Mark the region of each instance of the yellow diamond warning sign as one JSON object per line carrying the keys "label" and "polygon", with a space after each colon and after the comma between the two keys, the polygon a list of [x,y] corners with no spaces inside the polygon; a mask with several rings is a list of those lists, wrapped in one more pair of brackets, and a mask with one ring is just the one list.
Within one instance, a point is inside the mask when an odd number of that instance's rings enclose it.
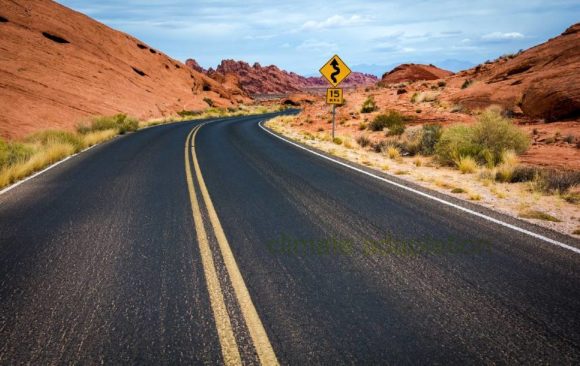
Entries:
{"label": "yellow diamond warning sign", "polygon": [[326,103],[329,104],[339,105],[343,104],[343,89],[341,88],[329,88],[328,90],[327,88],[326,99]]}
{"label": "yellow diamond warning sign", "polygon": [[342,61],[338,55],[334,55],[320,70],[320,72],[328,81],[331,84],[335,87],[343,81],[351,72],[347,65]]}

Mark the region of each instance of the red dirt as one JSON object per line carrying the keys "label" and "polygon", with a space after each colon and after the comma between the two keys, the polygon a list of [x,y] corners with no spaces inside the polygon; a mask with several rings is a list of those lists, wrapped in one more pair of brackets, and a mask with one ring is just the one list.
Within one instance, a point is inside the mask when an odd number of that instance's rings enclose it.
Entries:
{"label": "red dirt", "polygon": [[0,23],[0,47],[2,51],[0,61],[0,136],[11,138],[20,137],[37,130],[50,128],[73,129],[76,124],[92,115],[109,115],[122,112],[141,118],[151,118],[169,115],[184,109],[205,109],[208,105],[203,98],[211,98],[216,105],[229,106],[235,103],[249,100],[245,95],[233,94],[212,79],[191,69],[131,36],[114,30],[84,15],[48,0],[15,0],[1,3],[0,15],[8,21]]}

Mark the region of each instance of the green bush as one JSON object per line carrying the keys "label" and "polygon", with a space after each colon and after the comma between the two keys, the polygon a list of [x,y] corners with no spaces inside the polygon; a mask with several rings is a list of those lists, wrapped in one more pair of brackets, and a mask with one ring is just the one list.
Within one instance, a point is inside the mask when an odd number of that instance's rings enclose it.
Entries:
{"label": "green bush", "polygon": [[401,136],[405,131],[405,125],[403,124],[395,124],[390,127],[389,128],[389,132],[388,130],[387,136]]}
{"label": "green bush", "polygon": [[33,150],[29,147],[23,144],[15,142],[7,142],[1,139],[0,140],[0,169],[9,166],[18,162],[25,161],[33,154]]}
{"label": "green bush", "polygon": [[478,163],[493,166],[501,162],[503,152],[509,150],[513,150],[518,154],[525,152],[530,144],[529,137],[515,126],[507,119],[501,116],[499,112],[492,110],[487,110],[478,118],[478,122],[471,126],[457,125],[444,129],[439,141],[435,146],[435,152],[438,158],[442,163],[451,165],[461,157],[472,156]]}
{"label": "green bush", "polygon": [[400,129],[400,126],[403,126],[403,131],[405,122],[409,120],[409,118],[402,114],[396,111],[390,111],[386,114],[377,115],[373,121],[369,124],[369,128],[373,131],[381,131],[385,128],[394,129]]}
{"label": "green bush", "polygon": [[38,132],[31,135],[27,137],[25,141],[31,143],[35,143],[40,144],[45,146],[53,144],[68,144],[73,146],[75,153],[83,149],[84,145],[83,141],[81,137],[73,133],[64,131],[52,130],[48,130],[46,131]]}
{"label": "green bush", "polygon": [[370,113],[376,111],[378,108],[375,101],[374,101],[373,97],[369,96],[364,102],[361,109],[361,113]]}
{"label": "green bush", "polygon": [[435,151],[435,146],[441,137],[442,131],[442,126],[435,124],[428,124],[422,126],[421,150],[421,154],[428,156],[428,155],[432,155]]}
{"label": "green bush", "polygon": [[94,118],[91,123],[90,127],[81,126],[77,127],[77,131],[82,134],[94,131],[100,131],[110,129],[117,129],[121,135],[127,132],[134,131],[138,129],[138,120],[127,116],[126,114],[118,114],[113,116],[103,116]]}

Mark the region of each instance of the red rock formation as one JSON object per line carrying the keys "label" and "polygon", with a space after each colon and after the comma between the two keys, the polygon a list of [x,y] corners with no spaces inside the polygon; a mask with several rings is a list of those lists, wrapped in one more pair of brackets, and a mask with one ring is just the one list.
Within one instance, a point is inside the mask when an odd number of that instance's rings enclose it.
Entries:
{"label": "red rock formation", "polygon": [[[248,63],[242,61],[228,60],[223,60],[216,68],[215,73],[225,75],[236,75],[239,79],[242,89],[248,93],[256,95],[263,94],[283,94],[299,92],[311,88],[316,88],[327,87],[328,83],[321,77],[304,77],[295,73],[282,70],[273,65],[267,66],[262,66],[258,63],[254,63],[251,67]],[[345,86],[370,85],[377,83],[377,78],[373,75],[354,72],[340,85]],[[199,67],[195,61],[191,60],[192,68]],[[211,68],[206,74],[210,75],[214,74]]]}
{"label": "red rock formation", "polygon": [[401,64],[392,70],[382,75],[381,84],[386,84],[425,80],[433,80],[445,78],[453,74],[452,72],[441,69],[433,65],[413,64]]}
{"label": "red rock formation", "polygon": [[528,116],[545,119],[549,121],[576,117],[580,116],[580,23],[569,27],[563,34],[548,41],[518,54],[499,58],[495,62],[483,64],[457,74],[453,79],[474,81],[470,86],[453,96],[454,100],[469,108],[481,108],[493,104],[497,104],[509,109],[520,110]]}
{"label": "red rock formation", "polygon": [[208,107],[203,98],[211,98],[216,105],[228,106],[235,102],[244,100],[244,96],[234,96],[214,80],[189,68],[131,36],[114,30],[84,15],[48,0],[14,0],[1,2],[0,16],[7,21],[0,22],[0,45],[2,61],[0,65],[0,135],[6,137],[19,137],[39,129],[54,128],[72,129],[80,121],[92,115],[109,115],[122,112],[141,118],[161,117],[185,109],[202,109]]}
{"label": "red rock formation", "polygon": [[187,66],[196,71],[201,73],[205,73],[208,71],[204,69],[197,63],[197,61],[193,59],[187,59],[185,63]]}

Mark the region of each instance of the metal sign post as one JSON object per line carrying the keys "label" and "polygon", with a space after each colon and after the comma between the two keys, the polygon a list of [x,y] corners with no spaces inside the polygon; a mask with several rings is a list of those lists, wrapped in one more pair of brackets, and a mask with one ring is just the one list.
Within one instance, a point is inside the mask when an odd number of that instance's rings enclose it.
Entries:
{"label": "metal sign post", "polygon": [[335,118],[336,108],[336,104],[333,104],[332,111],[332,137],[333,141],[335,137]]}

